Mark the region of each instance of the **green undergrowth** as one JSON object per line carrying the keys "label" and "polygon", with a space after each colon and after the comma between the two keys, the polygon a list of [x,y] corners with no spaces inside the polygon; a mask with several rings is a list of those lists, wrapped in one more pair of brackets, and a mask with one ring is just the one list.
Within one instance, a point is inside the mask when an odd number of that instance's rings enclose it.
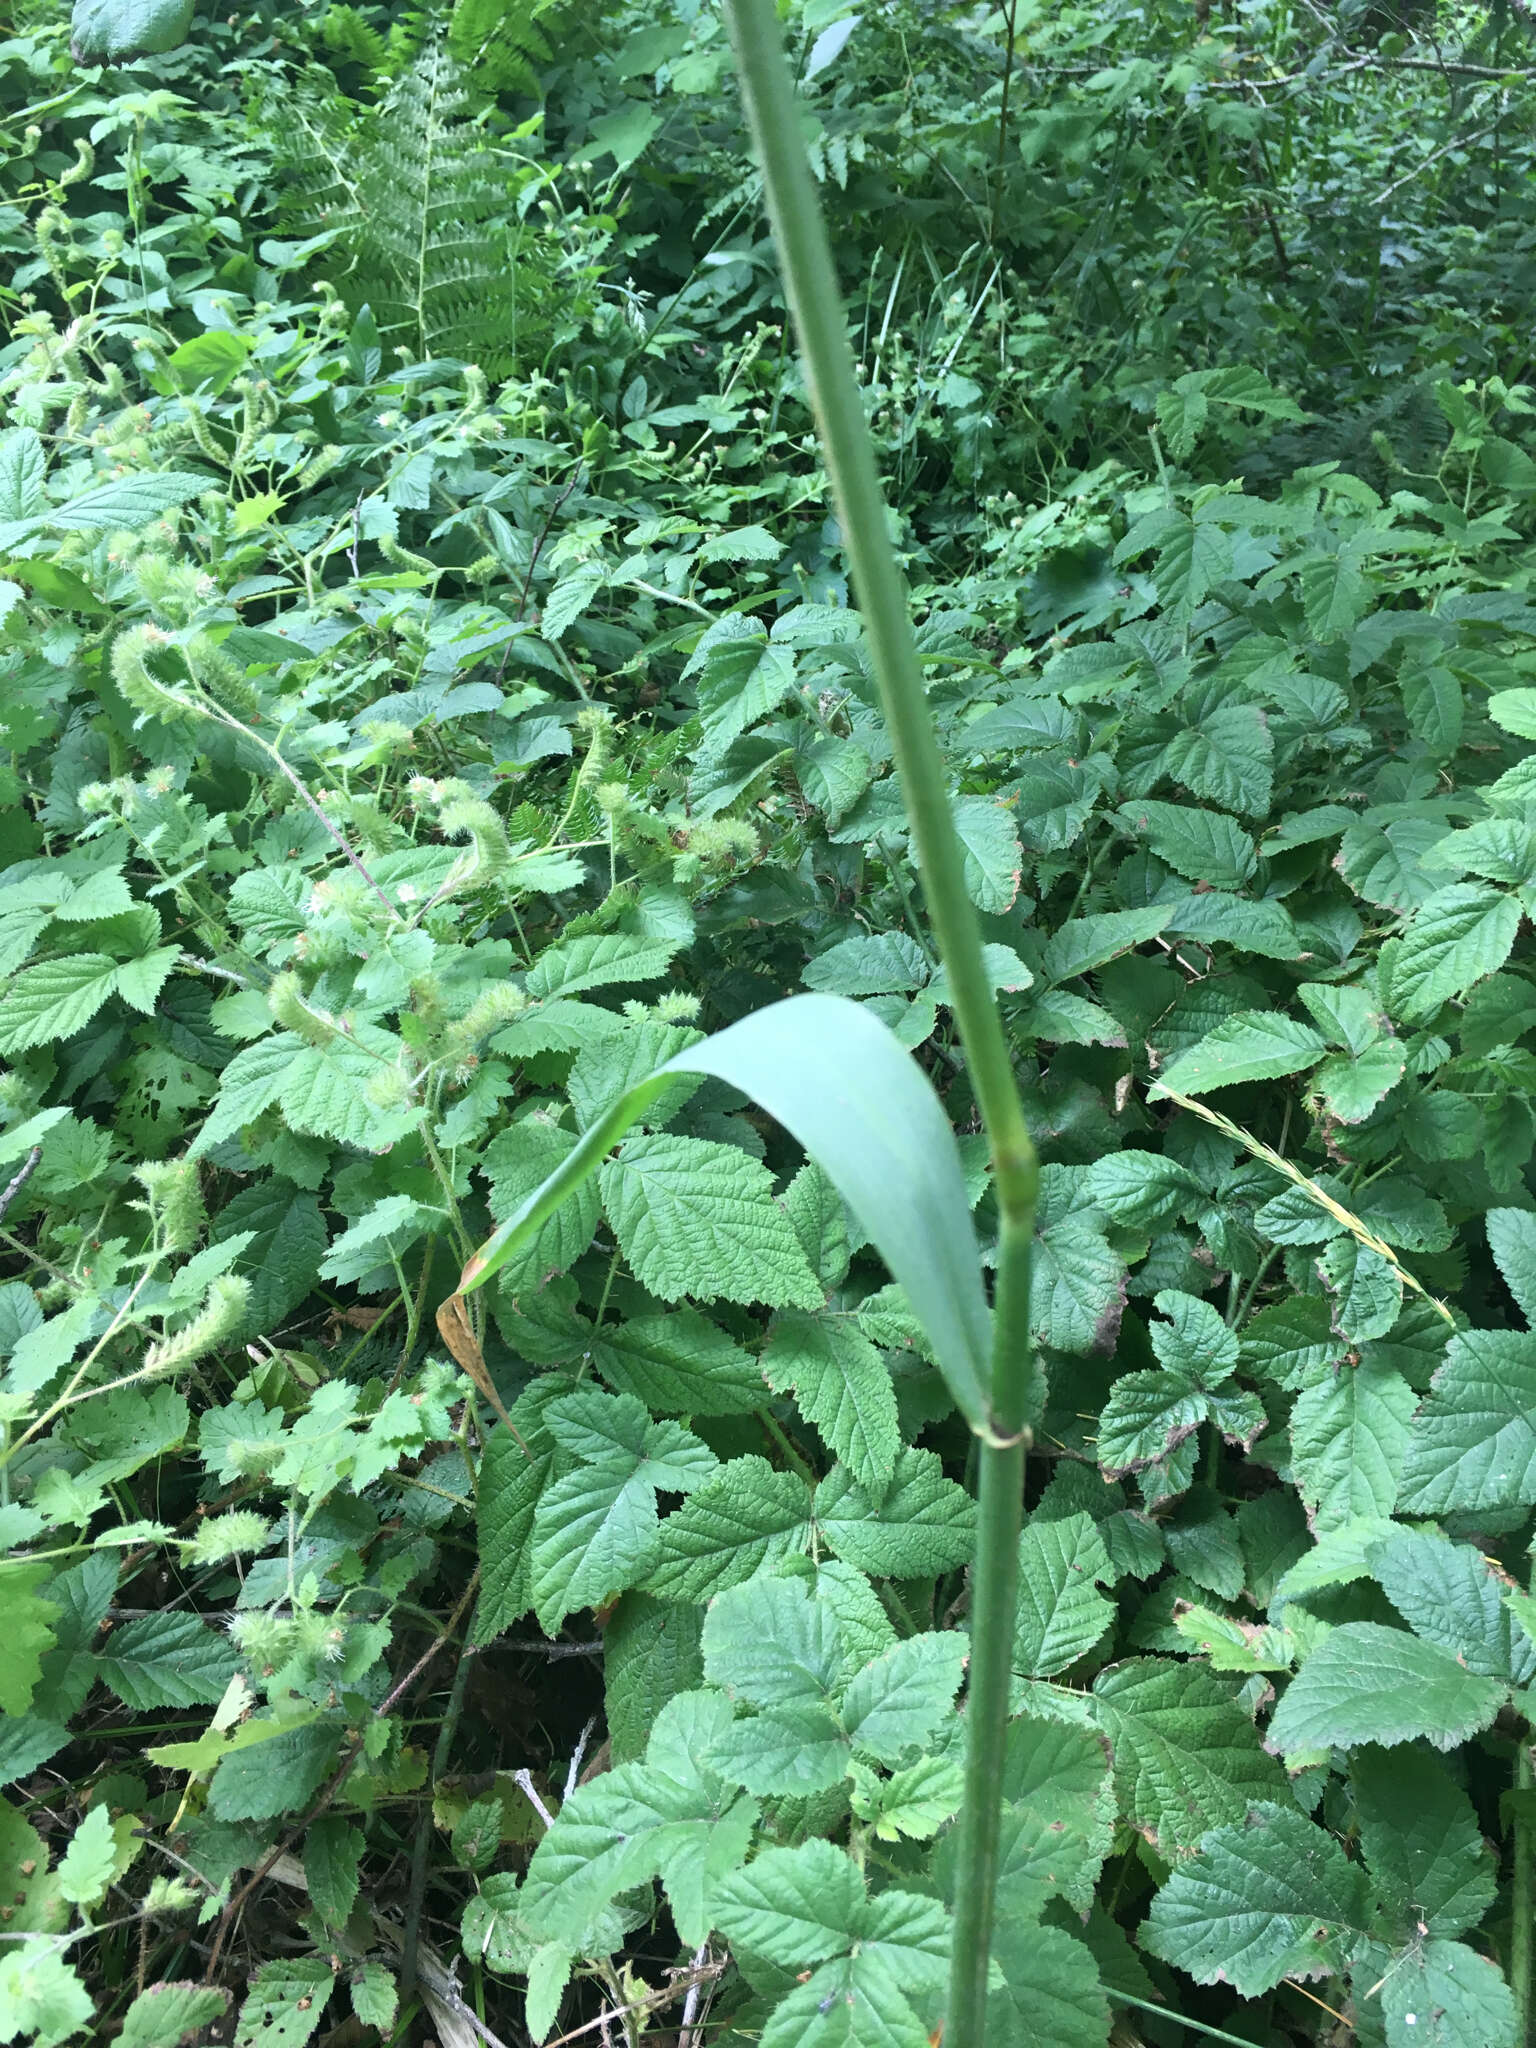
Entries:
{"label": "green undergrowth", "polygon": [[[710,1031],[803,989],[864,1002],[918,1059],[952,1117],[982,1246],[997,1235],[991,1181],[712,10],[459,5],[445,13],[255,8],[125,70],[76,65],[53,7],[26,7],[1,50],[0,679],[0,1779],[0,2041],[301,2044],[590,2038],[923,2048],[941,2017],[958,1809],[975,1456],[915,1316],[817,1166],[723,1082],[679,1074],[591,1181],[455,1316],[460,1267],[630,1085]],[[1519,17],[1443,15],[1434,46],[1345,13],[1321,48],[1306,18],[897,7],[878,23],[818,0],[789,14],[967,862],[1043,1173],[1031,1315],[1050,1389],[1029,1465],[990,2041],[1081,2048],[1135,2040],[1524,2048],[1531,2001],[1536,1454],[1536,633],[1527,35]],[[1426,161],[1382,211],[1407,132]]]}

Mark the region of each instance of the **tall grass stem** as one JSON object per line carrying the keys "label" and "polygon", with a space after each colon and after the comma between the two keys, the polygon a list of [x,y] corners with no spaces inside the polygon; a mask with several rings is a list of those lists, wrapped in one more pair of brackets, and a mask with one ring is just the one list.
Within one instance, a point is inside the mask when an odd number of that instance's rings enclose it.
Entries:
{"label": "tall grass stem", "polygon": [[988,1429],[982,1447],[978,1546],[973,1586],[966,1767],[946,2048],[982,2048],[1015,1607],[1025,1457],[1040,1391],[1029,1331],[1029,1291],[1038,1167],[982,953],[979,921],[968,894],[945,766],[938,746],[846,328],[846,318],[816,187],[811,178],[773,0],[725,0],[743,96],[762,167],[769,211],[843,536],[921,870],[925,899],[952,993],[952,1005],[991,1150],[1000,1218]]}

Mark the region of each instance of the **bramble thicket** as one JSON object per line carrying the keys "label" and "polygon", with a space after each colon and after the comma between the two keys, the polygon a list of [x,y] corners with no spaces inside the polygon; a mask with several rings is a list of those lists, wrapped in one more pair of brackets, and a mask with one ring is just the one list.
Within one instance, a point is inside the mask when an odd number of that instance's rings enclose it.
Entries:
{"label": "bramble thicket", "polygon": [[0,74],[0,2044],[718,2048],[1534,2048],[1536,1645],[1536,25],[1524,0],[1000,0],[290,0],[15,0]]}

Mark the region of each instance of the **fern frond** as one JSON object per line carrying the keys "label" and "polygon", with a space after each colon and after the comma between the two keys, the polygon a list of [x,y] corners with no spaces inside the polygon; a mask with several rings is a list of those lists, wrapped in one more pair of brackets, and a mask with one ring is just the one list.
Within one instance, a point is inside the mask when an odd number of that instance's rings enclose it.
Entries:
{"label": "fern frond", "polygon": [[450,53],[469,75],[475,88],[490,93],[512,92],[538,96],[539,82],[535,65],[549,62],[553,53],[546,35],[538,24],[541,17],[551,12],[558,0],[457,0],[450,21],[447,40]]}

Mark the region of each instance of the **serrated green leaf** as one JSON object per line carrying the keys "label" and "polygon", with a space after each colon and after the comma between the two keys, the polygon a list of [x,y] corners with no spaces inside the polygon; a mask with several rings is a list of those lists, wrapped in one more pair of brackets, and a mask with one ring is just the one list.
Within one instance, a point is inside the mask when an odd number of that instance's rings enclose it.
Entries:
{"label": "serrated green leaf", "polygon": [[1441,889],[1420,905],[1402,937],[1391,940],[1382,948],[1381,973],[1387,1004],[1393,1015],[1409,1023],[1430,1023],[1443,1005],[1501,967],[1511,952],[1522,916],[1517,898],[1484,883],[1461,883]]}
{"label": "serrated green leaf", "polygon": [[908,1637],[856,1672],[843,1697],[839,1715],[856,1748],[886,1764],[895,1764],[908,1751],[926,1742],[942,1719],[950,1713],[967,1658],[967,1641],[957,1630]]}
{"label": "serrated green leaf", "polygon": [[303,1842],[304,1871],[311,1899],[327,1925],[338,1928],[345,1927],[359,1892],[359,1867],[364,1844],[363,1833],[337,1815],[323,1815],[310,1825]]}
{"label": "serrated green leaf", "polygon": [[1536,1504],[1536,1335],[1506,1331],[1461,1331],[1451,1338],[1429,1394],[1412,1424],[1399,1495],[1398,1510],[1416,1515]]}
{"label": "serrated green leaf", "polygon": [[812,1531],[812,1497],[804,1481],[793,1473],[774,1471],[762,1457],[738,1456],[666,1518],[660,1531],[655,1561],[643,1584],[661,1599],[702,1604],[727,1588],[744,1582],[766,1566],[808,1549]]}
{"label": "serrated green leaf", "polygon": [[522,1910],[533,1935],[582,1952],[590,1925],[615,1896],[659,1874],[684,1941],[697,1946],[717,1917],[722,1878],[745,1858],[757,1816],[756,1802],[719,1779],[703,1760],[729,1726],[732,1709],[723,1695],[701,1692],[678,1695],[659,1715],[643,1764],[623,1765],[582,1785],[564,1804],[535,1852],[524,1888]]}
{"label": "serrated green leaf", "polygon": [[1110,2011],[1097,1964],[1088,1946],[1061,1928],[1004,1922],[995,1930],[991,1952],[1004,1980],[1003,1987],[990,1992],[987,2010],[987,2040],[995,2048],[1035,2048],[1047,2042],[1051,2048],[1104,2048],[1110,2033]]}
{"label": "serrated green leaf", "polygon": [[652,1422],[634,1397],[608,1395],[589,1387],[549,1403],[544,1411],[546,1425],[565,1451],[582,1461],[543,1490],[534,1515],[529,1579],[534,1609],[546,1634],[554,1635],[565,1615],[577,1607],[595,1606],[640,1581],[653,1560],[658,1527],[657,1491],[693,1491],[714,1475],[718,1462],[704,1445],[674,1422]]}
{"label": "serrated green leaf", "polygon": [[1283,1696],[1270,1725],[1269,1742],[1287,1757],[1374,1742],[1390,1746],[1421,1737],[1446,1750],[1490,1723],[1507,1695],[1507,1686],[1465,1670],[1451,1652],[1409,1634],[1374,1623],[1352,1622],[1333,1630],[1309,1656]]}
{"label": "serrated green leaf", "polygon": [[1286,1978],[1304,1979],[1338,1973],[1369,1921],[1364,1871],[1350,1863],[1329,1833],[1292,1808],[1263,1803],[1241,1822],[1216,1828],[1201,1842],[1199,1854],[1176,1870],[1156,1896],[1142,1935],[1142,1945],[1202,1983],[1230,1982],[1243,1998],[1257,1997]]}
{"label": "serrated green leaf", "polygon": [[593,1365],[616,1391],[638,1397],[651,1412],[714,1416],[747,1412],[763,1406],[765,1390],[761,1366],[720,1328],[695,1311],[685,1309],[671,1315],[636,1318],[605,1327],[591,1341]]}
{"label": "serrated green leaf", "polygon": [[[335,1758],[341,1729],[334,1723],[311,1718],[290,1727],[278,1727],[266,1738],[232,1750],[217,1766],[209,1791],[209,1807],[219,1820],[266,1819],[302,1808],[316,1791]],[[260,1724],[247,1722],[241,1732],[249,1738]]]}
{"label": "serrated green leaf", "polygon": [[1477,1926],[1495,1896],[1498,1875],[1468,1796],[1452,1782],[1444,1767],[1423,1751],[1405,1746],[1390,1750],[1371,1745],[1356,1751],[1349,1764],[1361,1836],[1377,1909],[1376,1928],[1394,1942],[1417,1940],[1423,1930],[1436,1937],[1453,1937]]}
{"label": "serrated green leaf", "polygon": [[0,1660],[0,1711],[17,1717],[26,1713],[42,1674],[42,1655],[56,1643],[55,1623],[60,1611],[56,1603],[39,1595],[38,1589],[52,1577],[48,1564],[11,1561],[0,1566],[0,1638],[6,1645],[6,1656]]}
{"label": "serrated green leaf", "polygon": [[1193,1435],[1210,1411],[1208,1395],[1183,1380],[1162,1371],[1136,1371],[1118,1377],[1100,1419],[1095,1444],[1098,1461],[1107,1476],[1115,1479],[1158,1462]]}
{"label": "serrated green leaf", "polygon": [[926,985],[932,973],[929,961],[916,941],[902,931],[877,934],[861,933],[841,941],[809,961],[801,977],[804,986],[827,993],[853,997],[916,991]]}
{"label": "serrated green leaf", "polygon": [[1410,1946],[1404,1953],[1365,1973],[1367,1993],[1379,1988],[1388,2048],[1517,2048],[1520,2029],[1514,1998],[1497,1965],[1460,1942],[1435,1939]]}
{"label": "serrated green leaf", "polygon": [[231,1994],[220,1988],[188,1982],[170,1982],[151,1985],[135,1998],[124,2015],[118,2048],[182,2048],[182,2044],[223,2017],[228,2011]]}
{"label": "serrated green leaf", "polygon": [[677,1694],[699,1688],[704,1682],[701,1642],[702,1615],[696,1607],[665,1604],[648,1594],[630,1593],[623,1597],[604,1625],[602,1662],[606,1719],[613,1760],[621,1764],[641,1757],[660,1712]]}
{"label": "serrated green leaf", "polygon": [[619,934],[580,936],[544,951],[524,980],[528,997],[540,1002],[555,997],[567,998],[587,989],[618,984],[636,984],[655,980],[664,974],[680,947],[673,941],[644,939]]}
{"label": "serrated green leaf", "polygon": [[1198,1096],[1222,1087],[1301,1072],[1317,1064],[1327,1054],[1326,1042],[1308,1026],[1280,1012],[1245,1011],[1227,1019],[1156,1078],[1148,1094],[1155,1099],[1172,1092]]}
{"label": "serrated green leaf", "polygon": [[0,1011],[0,1053],[12,1057],[32,1047],[72,1036],[84,1027],[117,989],[118,964],[105,954],[83,953],[40,963],[23,971],[8,984]]}
{"label": "serrated green leaf", "polygon": [[971,1559],[975,1538],[975,1503],[963,1489],[944,1476],[939,1458],[932,1452],[910,1447],[899,1453],[891,1481],[877,1500],[842,1467],[835,1467],[815,1492],[814,1509],[817,1530],[839,1557],[873,1577],[918,1578],[960,1568]]}
{"label": "serrated green leaf", "polygon": [[1536,1213],[1521,1209],[1497,1208],[1488,1210],[1484,1218],[1490,1251],[1510,1292],[1528,1323],[1536,1325]]}
{"label": "serrated green leaf", "polygon": [[1013,817],[1005,807],[985,797],[963,796],[952,800],[952,814],[961,852],[965,887],[976,907],[987,914],[1000,915],[1010,909],[1018,894],[1024,859]]}
{"label": "serrated green leaf", "polygon": [[805,1580],[762,1576],[716,1596],[706,1613],[702,1641],[705,1677],[733,1697],[759,1707],[821,1705],[830,1700],[844,1670],[845,1653],[834,1615],[815,1601]]}
{"label": "serrated green leaf", "polygon": [[1115,1577],[1098,1528],[1089,1514],[1078,1512],[1054,1521],[1032,1519],[1022,1534],[1019,1547],[1019,1584],[1013,1658],[1015,1671],[1026,1677],[1046,1678],[1065,1670],[1096,1645],[1114,1614],[1113,1604],[1096,1589]]}
{"label": "serrated green leaf", "polygon": [[784,1212],[775,1201],[772,1180],[765,1167],[736,1147],[700,1139],[664,1134],[629,1139],[615,1158],[598,1169],[604,1207],[631,1269],[649,1291],[670,1302],[686,1294],[705,1303],[719,1298],[777,1306],[820,1307],[823,1296]]}
{"label": "serrated green leaf", "polygon": [[1369,1552],[1370,1570],[1399,1612],[1419,1636],[1451,1652],[1466,1670],[1521,1687],[1536,1680],[1536,1648],[1519,1628],[1504,1598],[1505,1583],[1474,1547],[1426,1530],[1398,1529]]}
{"label": "serrated green leaf", "polygon": [[217,1703],[240,1666],[232,1645],[190,1612],[169,1610],[163,1614],[148,1616],[127,1623],[107,1638],[99,1665],[100,1674],[127,1707],[139,1711]]}
{"label": "serrated green leaf", "polygon": [[1290,1421],[1295,1479],[1315,1528],[1321,1533],[1360,1516],[1390,1516],[1396,1497],[1417,1397],[1399,1373],[1365,1360],[1358,1365],[1328,1369],[1300,1394]]}
{"label": "serrated green leaf", "polygon": [[799,1412],[816,1428],[830,1452],[845,1464],[859,1482],[877,1495],[890,1480],[901,1442],[895,1391],[890,1374],[877,1351],[849,1316],[810,1316],[791,1312],[777,1317],[762,1359],[762,1372],[776,1392],[793,1392]]}
{"label": "serrated green leaf", "polygon": [[319,1957],[290,1957],[264,1963],[252,1979],[238,2017],[233,2048],[303,2048],[325,2017],[334,1980],[328,1964]]}
{"label": "serrated green leaf", "polygon": [[1125,1302],[1125,1262],[1102,1235],[1087,1224],[1068,1219],[1037,1233],[1030,1293],[1031,1327],[1038,1341],[1058,1350],[1079,1353],[1112,1348]]}
{"label": "serrated green leaf", "polygon": [[109,1812],[105,1804],[98,1803],[89,1810],[74,1831],[57,1870],[58,1889],[66,1900],[86,1908],[94,1907],[104,1897],[116,1870],[117,1848]]}
{"label": "serrated green leaf", "polygon": [[1099,1675],[1094,1684],[1095,1715],[1112,1743],[1116,1784],[1123,1811],[1164,1853],[1193,1848],[1210,1828],[1240,1820],[1254,1802],[1277,1798],[1285,1785],[1278,1762],[1261,1747],[1257,1731],[1237,1703],[1238,1681],[1215,1676],[1200,1665],[1147,1657],[1118,1664]]}

